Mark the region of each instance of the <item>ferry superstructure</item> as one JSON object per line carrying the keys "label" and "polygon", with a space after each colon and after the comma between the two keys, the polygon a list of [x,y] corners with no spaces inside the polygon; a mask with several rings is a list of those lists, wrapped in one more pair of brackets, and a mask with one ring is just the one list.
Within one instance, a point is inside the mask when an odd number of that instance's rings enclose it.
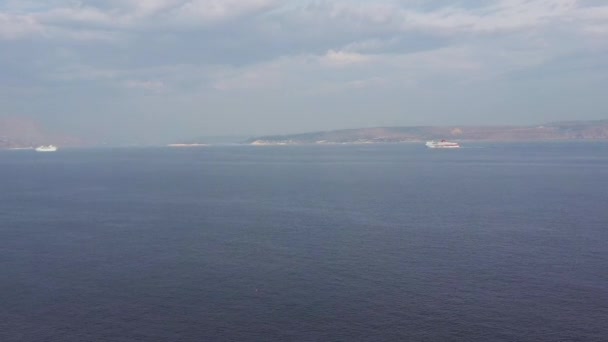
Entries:
{"label": "ferry superstructure", "polygon": [[431,141],[427,141],[425,145],[429,148],[438,148],[449,149],[460,148],[459,144],[455,142],[450,142],[445,140],[437,141],[433,140]]}
{"label": "ferry superstructure", "polygon": [[36,146],[35,151],[40,152],[53,152],[57,151],[57,147],[53,145],[43,145],[38,147],[37,148]]}

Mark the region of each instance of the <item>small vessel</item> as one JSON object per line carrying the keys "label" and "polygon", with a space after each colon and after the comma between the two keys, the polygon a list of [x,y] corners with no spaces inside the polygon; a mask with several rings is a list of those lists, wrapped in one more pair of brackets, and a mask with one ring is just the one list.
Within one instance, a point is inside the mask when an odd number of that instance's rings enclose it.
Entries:
{"label": "small vessel", "polygon": [[166,145],[169,147],[202,147],[209,146],[208,144],[196,143],[174,143]]}
{"label": "small vessel", "polygon": [[33,147],[9,147],[8,150],[29,150],[34,149]]}
{"label": "small vessel", "polygon": [[57,147],[53,145],[43,145],[38,147],[37,148],[36,146],[35,151],[40,152],[53,152],[57,151]]}
{"label": "small vessel", "polygon": [[433,140],[431,141],[427,141],[425,145],[429,148],[445,148],[447,149],[460,148],[459,144],[455,142],[450,142],[445,140],[437,141]]}

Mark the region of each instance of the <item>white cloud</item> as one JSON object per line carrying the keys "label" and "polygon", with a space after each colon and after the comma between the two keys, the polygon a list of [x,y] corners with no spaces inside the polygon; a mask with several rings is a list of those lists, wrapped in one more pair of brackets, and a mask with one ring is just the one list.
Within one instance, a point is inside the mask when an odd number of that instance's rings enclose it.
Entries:
{"label": "white cloud", "polygon": [[576,13],[577,22],[581,22],[583,31],[588,34],[593,38],[597,38],[604,39],[602,43],[603,46],[608,46],[608,5],[606,6],[581,7]]}
{"label": "white cloud", "polygon": [[[80,2],[62,1],[58,3],[50,3],[44,7],[26,6],[16,3],[6,3],[4,11],[0,6],[0,39],[16,39],[31,35],[37,35],[43,38],[55,38],[60,37],[62,32],[68,38],[82,39],[84,35],[77,33],[81,31],[88,31],[90,36],[95,38],[91,31],[108,31],[115,30],[138,33],[148,30],[165,30],[207,28],[213,25],[270,9],[278,4],[276,0],[252,0],[248,1],[230,0],[119,0],[110,2],[113,6],[103,8],[90,5],[85,5]],[[44,35],[49,32],[54,34]]]}
{"label": "white cloud", "polygon": [[41,34],[45,31],[44,27],[33,18],[31,16],[25,15],[8,14],[0,12],[0,40],[4,39],[7,40],[13,40],[34,34]]}
{"label": "white cloud", "polygon": [[[576,0],[506,0],[488,1],[484,6],[471,8],[450,6],[439,7],[433,10],[422,10],[417,7],[386,0],[374,3],[345,1],[304,2],[269,0],[115,0],[108,3],[112,6],[100,7],[69,1],[51,2],[47,7],[28,12],[14,3],[5,5],[4,13],[0,11],[0,39],[15,39],[28,34],[41,33],[53,27],[59,27],[73,31],[102,29],[141,32],[140,30],[207,29],[216,24],[261,13],[274,13],[258,22],[258,29],[273,27],[273,20],[279,20],[288,25],[288,29],[297,30],[302,32],[288,32],[296,37],[303,36],[317,31],[321,34],[335,35],[341,33],[347,37],[349,32],[370,35],[397,35],[415,32],[454,37],[469,34],[487,34],[506,33],[566,24],[583,32],[602,32],[605,28],[608,5],[589,7]],[[235,24],[237,28],[248,29],[242,22]]]}
{"label": "white cloud", "polygon": [[320,60],[321,64],[325,66],[334,67],[344,67],[356,64],[361,64],[370,61],[372,57],[361,54],[352,52],[329,50]]}
{"label": "white cloud", "polygon": [[415,8],[403,6],[396,3],[378,4],[362,4],[345,1],[332,3],[329,7],[329,17],[349,22],[353,25],[363,24],[375,27],[383,27],[390,30],[411,31],[426,31],[432,33],[452,35],[466,33],[476,33],[487,34],[520,30],[543,25],[556,21],[572,19],[578,7],[578,0],[501,0],[499,1],[488,1],[485,6],[477,8],[469,8],[450,6],[442,7],[432,11],[423,11]]}
{"label": "white cloud", "polygon": [[251,0],[247,1],[237,0],[199,0],[197,1],[189,1],[180,6],[173,9],[171,14],[175,16],[174,19],[177,22],[183,22],[191,24],[204,24],[220,22],[225,20],[230,19],[246,14],[255,13],[259,11],[270,9],[277,4],[277,0]]}
{"label": "white cloud", "polygon": [[107,26],[113,26],[115,23],[115,19],[112,12],[105,12],[99,9],[92,7],[85,7],[79,6],[77,7],[68,7],[58,8],[39,14],[34,14],[33,16],[38,21],[50,25],[56,25],[67,26],[73,24],[84,24],[88,26],[102,25]]}

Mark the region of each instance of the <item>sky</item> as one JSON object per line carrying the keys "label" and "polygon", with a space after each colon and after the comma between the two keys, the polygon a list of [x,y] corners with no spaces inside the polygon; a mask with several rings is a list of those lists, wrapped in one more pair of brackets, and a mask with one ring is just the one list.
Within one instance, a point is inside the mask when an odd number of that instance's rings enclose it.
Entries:
{"label": "sky", "polygon": [[600,0],[367,0],[89,0],[0,0],[0,116],[33,119],[53,131],[105,141],[136,142],[161,142],[204,136],[249,136],[377,126],[538,124],[552,121],[608,119],[608,1]]}

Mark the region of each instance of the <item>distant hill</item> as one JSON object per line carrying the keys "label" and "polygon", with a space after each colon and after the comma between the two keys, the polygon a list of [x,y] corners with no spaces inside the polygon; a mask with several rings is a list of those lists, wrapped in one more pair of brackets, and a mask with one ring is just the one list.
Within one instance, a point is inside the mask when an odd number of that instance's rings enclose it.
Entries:
{"label": "distant hill", "polygon": [[83,142],[79,139],[62,135],[50,133],[38,123],[30,119],[13,117],[0,117],[0,149],[34,147],[34,146],[52,144],[63,146],[82,146]]}
{"label": "distant hill", "polygon": [[245,143],[257,145],[310,144],[361,143],[392,142],[415,142],[438,139],[489,141],[529,141],[584,140],[608,140],[608,120],[599,120],[597,121],[574,121],[550,123],[536,126],[436,126],[398,127],[386,127],[351,129],[284,135],[261,136],[249,139]]}

